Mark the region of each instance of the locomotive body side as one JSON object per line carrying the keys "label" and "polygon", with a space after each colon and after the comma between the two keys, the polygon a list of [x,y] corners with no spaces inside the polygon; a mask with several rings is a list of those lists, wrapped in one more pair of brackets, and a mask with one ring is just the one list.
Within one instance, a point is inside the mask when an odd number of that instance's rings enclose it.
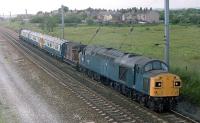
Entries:
{"label": "locomotive body side", "polygon": [[[119,71],[117,66],[119,65],[115,63],[115,59],[118,57],[107,56],[109,55],[109,50],[111,51],[113,49],[107,49],[105,48],[93,46],[87,46],[84,50],[80,56],[80,66],[88,70],[86,71],[89,72],[92,74],[96,74],[103,79],[104,77],[105,79],[107,78],[112,81],[117,81],[118,75],[119,74],[118,71]],[[113,51],[112,52],[118,53],[117,52]],[[118,52],[119,55],[120,55],[120,52]],[[123,55],[122,53],[121,55]]]}
{"label": "locomotive body side", "polygon": [[[142,56],[141,55],[124,53],[111,48],[105,48],[93,46],[87,46],[80,55],[80,65],[85,73],[89,75],[89,76],[93,78],[97,78],[103,82],[109,85],[126,95],[131,97],[135,99],[141,103],[143,103],[147,106],[159,111],[163,111],[165,109],[170,109],[176,105],[176,99],[179,95],[179,91],[181,83],[180,78],[176,75],[169,73],[167,65],[162,61]],[[161,87],[155,87],[159,85]]]}

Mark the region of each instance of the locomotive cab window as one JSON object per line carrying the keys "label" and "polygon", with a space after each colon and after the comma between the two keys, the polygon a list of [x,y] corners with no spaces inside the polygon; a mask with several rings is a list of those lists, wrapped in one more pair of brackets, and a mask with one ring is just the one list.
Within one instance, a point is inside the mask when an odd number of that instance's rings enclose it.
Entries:
{"label": "locomotive cab window", "polygon": [[150,63],[146,65],[145,68],[145,72],[149,71],[153,69],[153,67],[151,63]]}
{"label": "locomotive cab window", "polygon": [[168,71],[168,66],[166,64],[162,63],[161,62],[161,66],[162,70],[167,71]]}
{"label": "locomotive cab window", "polygon": [[153,62],[153,69],[156,70],[160,70],[161,68],[161,63],[156,61],[157,62]]}
{"label": "locomotive cab window", "polygon": [[126,67],[120,66],[119,69],[119,80],[126,81],[127,80],[127,76],[128,68]]}
{"label": "locomotive cab window", "polygon": [[159,70],[168,71],[168,69],[167,65],[162,62],[158,61],[154,61],[152,62],[151,62],[145,65],[144,69],[146,73],[147,72],[153,70]]}

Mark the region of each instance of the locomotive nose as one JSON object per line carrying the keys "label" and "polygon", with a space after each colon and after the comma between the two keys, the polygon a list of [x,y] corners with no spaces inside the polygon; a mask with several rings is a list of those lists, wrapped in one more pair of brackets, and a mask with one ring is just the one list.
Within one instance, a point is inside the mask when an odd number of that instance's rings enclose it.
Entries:
{"label": "locomotive nose", "polygon": [[174,96],[179,96],[179,92],[181,85],[181,81],[179,76],[173,74],[167,73],[162,73],[164,74],[160,74],[150,78],[150,95],[153,96],[158,97],[171,96],[169,97],[173,96],[176,97]]}

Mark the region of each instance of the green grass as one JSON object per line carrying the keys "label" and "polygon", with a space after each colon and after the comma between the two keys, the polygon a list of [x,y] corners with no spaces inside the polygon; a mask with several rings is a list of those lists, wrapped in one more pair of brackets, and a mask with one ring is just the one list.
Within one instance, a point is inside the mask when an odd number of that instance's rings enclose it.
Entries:
{"label": "green grass", "polygon": [[[161,59],[163,59],[164,53],[164,44],[165,46],[164,37],[164,25],[144,25],[146,26],[136,25],[134,27],[133,32],[130,32],[130,27],[121,27],[103,26],[99,32],[94,39],[95,40],[90,41],[91,38],[95,33],[99,26],[92,26],[80,25],[82,26],[70,27],[65,27],[65,39],[81,42],[84,44],[92,44],[101,45],[107,47],[112,47],[121,50],[125,52],[131,52],[141,54],[150,57]],[[189,25],[191,26],[185,25],[171,25],[170,28],[170,45],[171,43],[170,50],[170,59],[171,71],[181,76],[183,83],[182,94],[187,97],[191,100],[200,104],[200,76],[199,78],[200,70],[200,27],[195,25]],[[24,27],[29,28],[33,30],[43,32],[43,31],[36,26],[32,24],[25,24]],[[18,23],[7,23],[3,24],[16,29],[23,27]],[[54,32],[48,33],[54,36],[61,37],[61,28],[56,28]],[[158,46],[154,44],[161,44]]]}

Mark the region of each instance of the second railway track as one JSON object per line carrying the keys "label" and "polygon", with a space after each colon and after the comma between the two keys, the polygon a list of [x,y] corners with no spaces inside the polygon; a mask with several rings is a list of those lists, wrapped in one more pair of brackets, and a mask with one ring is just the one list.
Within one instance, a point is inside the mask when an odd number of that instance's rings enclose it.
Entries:
{"label": "second railway track", "polygon": [[[172,113],[170,114],[165,114],[161,115],[154,112],[152,112],[145,108],[126,98],[111,90],[108,90],[108,88],[85,77],[80,73],[79,73],[74,69],[68,65],[65,64],[54,59],[37,49],[24,42],[19,41],[16,34],[14,34],[8,30],[1,29],[1,32],[3,32],[4,37],[11,41],[10,43],[29,58],[32,61],[52,76],[59,81],[60,85],[61,84],[70,90],[79,98],[105,118],[109,122],[165,122],[194,122],[186,118],[184,118]],[[70,80],[67,83],[66,80]]]}

